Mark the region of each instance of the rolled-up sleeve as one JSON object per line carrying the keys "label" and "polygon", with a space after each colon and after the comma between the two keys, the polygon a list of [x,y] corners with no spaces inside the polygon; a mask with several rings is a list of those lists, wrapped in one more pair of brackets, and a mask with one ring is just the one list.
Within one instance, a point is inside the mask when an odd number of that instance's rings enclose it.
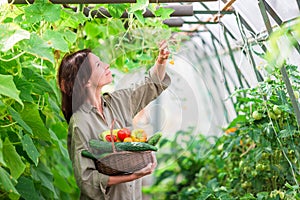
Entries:
{"label": "rolled-up sleeve", "polygon": [[81,191],[81,199],[108,199],[107,191],[107,187],[109,176],[100,173],[96,170],[94,161],[92,159],[86,158],[81,155],[82,150],[88,150],[87,141],[80,129],[74,126],[72,133],[68,133],[72,135],[71,140],[71,147],[70,151],[71,159],[73,162],[74,176],[75,174],[76,181]]}

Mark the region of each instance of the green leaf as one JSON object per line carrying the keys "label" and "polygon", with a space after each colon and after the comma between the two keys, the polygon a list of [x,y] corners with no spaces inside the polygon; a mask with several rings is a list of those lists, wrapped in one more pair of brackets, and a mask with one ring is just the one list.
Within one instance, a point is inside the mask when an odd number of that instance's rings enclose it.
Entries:
{"label": "green leaf", "polygon": [[42,199],[36,194],[38,193],[35,188],[34,185],[33,180],[25,177],[23,176],[21,176],[18,180],[18,185],[17,183],[16,188],[21,195],[21,197],[25,199],[26,200],[37,200]]}
{"label": "green leaf", "polygon": [[83,24],[88,18],[81,12],[76,13],[71,9],[63,9],[61,13],[62,23],[59,25],[62,27],[67,26],[65,27],[78,28],[79,23],[80,24]]}
{"label": "green leaf", "polygon": [[138,10],[143,10],[144,12],[149,4],[148,0],[137,0],[137,2],[131,6],[128,13],[133,13]]}
{"label": "green leaf", "polygon": [[268,199],[269,195],[269,193],[267,192],[261,192],[257,193],[257,200],[263,200]]}
{"label": "green leaf", "polygon": [[12,107],[8,106],[7,108],[9,112],[12,116],[13,119],[20,125],[28,132],[31,134],[33,134],[32,129],[24,122],[22,118],[17,111],[15,111]]}
{"label": "green leaf", "polygon": [[118,19],[109,19],[108,22],[108,28],[109,34],[114,35],[120,35],[118,34],[122,33],[126,31],[123,25],[122,20]]}
{"label": "green leaf", "polygon": [[46,2],[37,2],[29,6],[25,7],[25,15],[27,22],[32,23],[36,23],[42,21],[40,20],[44,20],[48,22],[54,22],[60,19],[60,15],[61,9],[59,5],[54,4]]}
{"label": "green leaf", "polygon": [[73,33],[75,32],[68,30],[66,30],[60,33],[63,33],[63,36],[65,39],[66,40],[70,43],[73,44],[75,42],[76,42],[77,35],[75,34],[77,33]]}
{"label": "green leaf", "polygon": [[20,42],[20,48],[25,51],[29,53],[37,56],[50,61],[50,62],[54,63],[54,56],[52,50],[45,41],[40,38],[39,36],[32,32],[29,40],[24,40]]}
{"label": "green leaf", "polygon": [[19,95],[20,97],[23,101],[32,102],[34,101],[31,95],[33,86],[31,85],[33,84],[29,83],[25,78],[22,77],[21,79],[19,76],[15,76],[14,79],[14,83],[15,83],[18,90],[20,90],[20,95]]}
{"label": "green leaf", "polygon": [[54,94],[54,92],[52,88],[46,80],[39,74],[33,71],[32,69],[28,68],[23,68],[22,70],[23,74],[26,78],[28,83],[30,83],[32,86],[32,91],[35,93],[42,95],[46,92],[48,92],[52,94]]}
{"label": "green leaf", "polygon": [[138,10],[134,12],[134,14],[140,23],[141,22],[144,26],[145,22],[145,18],[143,16],[143,11],[142,10]]}
{"label": "green leaf", "polygon": [[16,180],[9,175],[1,166],[0,169],[0,190],[2,195],[2,191],[5,191],[9,193],[9,197],[12,199],[18,199],[20,195],[14,186],[16,184]]}
{"label": "green leaf", "polygon": [[23,102],[22,101],[19,97],[20,91],[18,90],[17,89],[13,81],[13,76],[11,75],[4,75],[0,74],[0,95],[8,96],[9,97],[15,100],[23,106]]}
{"label": "green leaf", "polygon": [[24,104],[24,108],[21,112],[20,110],[19,112],[22,118],[25,122],[32,130],[34,135],[40,139],[48,141],[50,141],[50,137],[49,133],[44,124],[40,116],[37,105],[32,103],[26,103]]}
{"label": "green leaf", "polygon": [[6,164],[4,160],[3,153],[3,143],[1,137],[0,140],[0,163],[4,166],[6,166]]}
{"label": "green leaf", "polygon": [[154,14],[155,14],[155,16],[163,18],[161,19],[164,20],[170,18],[170,16],[174,11],[174,9],[170,8],[166,8],[160,7],[160,8],[156,10]]}
{"label": "green leaf", "polygon": [[20,156],[19,155],[16,151],[15,147],[12,145],[8,138],[6,138],[3,145],[4,145],[3,152],[4,160],[10,170],[12,177],[16,178],[17,179],[24,171],[26,166],[25,165],[22,161]]}
{"label": "green leaf", "polygon": [[42,17],[43,15],[43,11],[39,9],[40,4],[33,4],[28,6],[24,8],[26,20],[29,23],[34,23],[39,22],[41,21],[43,17]]}
{"label": "green leaf", "polygon": [[50,129],[49,131],[52,139],[54,142],[54,144],[58,146],[62,154],[65,158],[69,158],[69,155],[67,150],[66,147],[63,146],[62,141],[58,139],[55,133]]}
{"label": "green leaf", "polygon": [[108,4],[108,11],[111,15],[112,17],[116,18],[120,18],[127,8],[130,8],[129,4]]}
{"label": "green leaf", "polygon": [[61,6],[57,4],[49,3],[43,3],[42,10],[43,8],[43,17],[45,21],[50,22],[54,22],[60,19],[61,10]]}
{"label": "green leaf", "polygon": [[69,51],[68,44],[64,39],[62,34],[56,31],[50,30],[46,30],[46,31],[43,36],[43,39],[53,48],[65,52]]}
{"label": "green leaf", "polygon": [[62,191],[66,193],[70,193],[74,190],[73,189],[67,181],[65,177],[61,174],[59,174],[59,171],[55,170],[54,172],[53,170],[54,181],[54,185]]}
{"label": "green leaf", "polygon": [[284,138],[289,137],[294,133],[290,130],[286,129],[282,130],[281,130],[278,135],[279,138]]}
{"label": "green leaf", "polygon": [[246,121],[246,116],[244,115],[239,115],[234,119],[233,119],[231,123],[230,123],[226,129],[228,129],[234,127],[238,125],[244,124]]}
{"label": "green leaf", "polygon": [[53,185],[53,175],[48,167],[43,164],[42,165],[41,161],[37,167],[32,167],[31,170],[32,175],[34,180],[39,181],[41,184],[43,186],[53,193],[48,196],[49,198],[50,199],[54,199],[49,197],[53,197],[52,196],[56,199],[58,199],[57,195],[55,191],[55,189]]}
{"label": "green leaf", "polygon": [[149,61],[153,59],[154,58],[146,54],[140,54],[142,55],[137,55],[136,58],[141,61]]}
{"label": "green leaf", "polygon": [[34,162],[37,167],[38,164],[39,159],[38,161],[38,159],[40,155],[40,154],[37,150],[32,140],[28,134],[24,135],[21,141],[23,146],[23,148],[26,152],[30,159]]}
{"label": "green leaf", "polygon": [[87,39],[91,39],[97,37],[101,32],[100,26],[99,25],[92,22],[87,22],[85,25],[84,29],[88,37]]}
{"label": "green leaf", "polygon": [[1,24],[0,27],[0,47],[2,52],[5,52],[12,48],[15,44],[22,40],[31,38],[30,37],[30,33],[27,31],[22,29],[17,25],[13,23],[9,23],[5,24]]}

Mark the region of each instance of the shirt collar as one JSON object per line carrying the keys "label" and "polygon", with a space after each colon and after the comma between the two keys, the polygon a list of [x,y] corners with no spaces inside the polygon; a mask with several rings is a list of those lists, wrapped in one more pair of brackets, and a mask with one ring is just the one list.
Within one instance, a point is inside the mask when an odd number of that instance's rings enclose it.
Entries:
{"label": "shirt collar", "polygon": [[[95,107],[89,103],[88,102],[84,102],[86,103],[82,104],[81,109],[85,112],[90,113]],[[103,108],[107,106],[106,99],[102,96],[101,95],[102,105]],[[107,96],[105,95],[109,95],[105,93],[104,95]]]}
{"label": "shirt collar", "polygon": [[83,104],[82,103],[81,109],[85,112],[90,113],[94,107],[95,106],[93,106],[90,104],[86,102]]}

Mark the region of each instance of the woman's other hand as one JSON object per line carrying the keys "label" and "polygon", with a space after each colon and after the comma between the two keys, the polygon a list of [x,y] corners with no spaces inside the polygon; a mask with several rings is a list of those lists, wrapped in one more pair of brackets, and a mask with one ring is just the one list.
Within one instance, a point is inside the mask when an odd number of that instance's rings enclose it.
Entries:
{"label": "woman's other hand", "polygon": [[153,163],[149,163],[146,167],[133,173],[135,175],[139,178],[150,174],[153,172],[157,165],[157,161],[154,153],[152,151],[152,157]]}
{"label": "woman's other hand", "polygon": [[160,43],[159,48],[159,53],[158,58],[157,60],[158,64],[166,64],[166,62],[168,58],[170,53],[167,48],[168,46],[168,45],[167,41],[164,40]]}

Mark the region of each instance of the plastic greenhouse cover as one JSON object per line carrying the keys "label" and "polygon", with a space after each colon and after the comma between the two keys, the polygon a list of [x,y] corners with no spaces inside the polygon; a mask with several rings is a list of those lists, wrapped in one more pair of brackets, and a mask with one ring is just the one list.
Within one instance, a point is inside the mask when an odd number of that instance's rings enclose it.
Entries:
{"label": "plastic greenhouse cover", "polygon": [[[260,33],[266,30],[266,29],[262,15],[259,8],[258,1],[248,0],[237,0],[233,5],[233,6],[241,15],[248,23],[254,30],[256,33]],[[277,25],[276,23],[270,15],[268,15],[272,26]]]}
{"label": "plastic greenhouse cover", "polygon": [[[223,26],[225,25],[217,24],[208,24],[207,26],[208,28],[224,47],[227,48],[226,39],[225,41],[224,32],[224,28]],[[237,41],[231,37],[227,32],[226,35],[227,33],[227,37],[229,41],[230,46],[233,48],[236,46]]]}
{"label": "plastic greenhouse cover", "polygon": [[[287,1],[279,0],[266,0],[266,1],[273,9],[281,19],[281,20],[285,21],[298,17],[300,13],[299,8],[296,2],[296,0],[286,0]],[[286,2],[288,1],[288,3]]]}

